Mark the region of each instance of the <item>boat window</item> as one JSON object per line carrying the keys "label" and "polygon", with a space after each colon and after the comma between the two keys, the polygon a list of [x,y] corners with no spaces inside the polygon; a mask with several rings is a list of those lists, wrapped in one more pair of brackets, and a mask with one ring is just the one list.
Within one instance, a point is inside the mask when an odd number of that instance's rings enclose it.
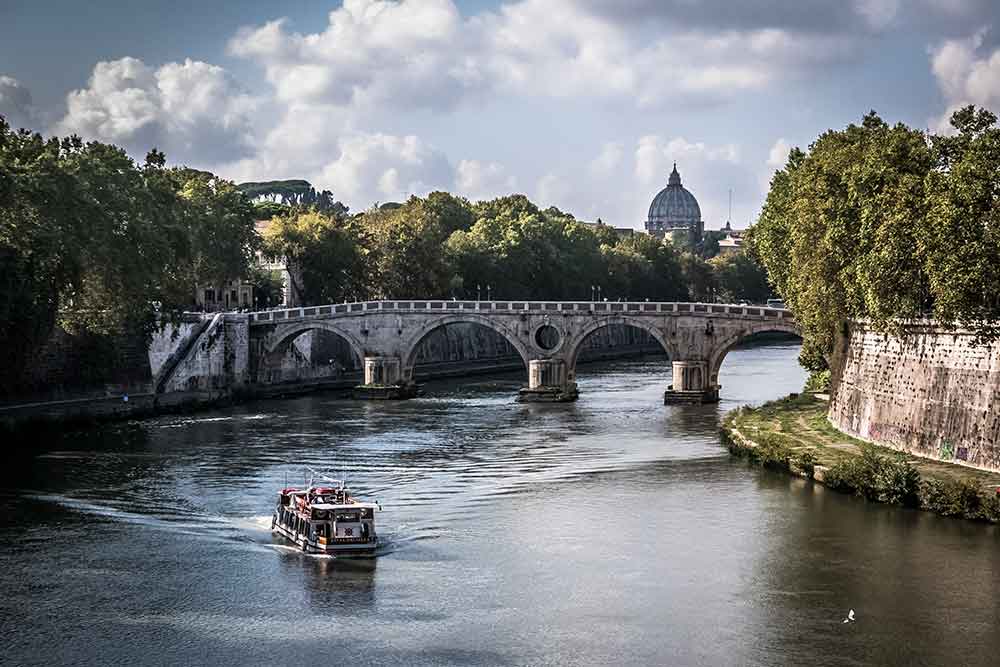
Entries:
{"label": "boat window", "polygon": [[317,537],[326,537],[326,524],[321,524],[316,526],[315,532]]}
{"label": "boat window", "polygon": [[337,513],[335,517],[335,521],[348,522],[355,522],[359,520],[358,513]]}

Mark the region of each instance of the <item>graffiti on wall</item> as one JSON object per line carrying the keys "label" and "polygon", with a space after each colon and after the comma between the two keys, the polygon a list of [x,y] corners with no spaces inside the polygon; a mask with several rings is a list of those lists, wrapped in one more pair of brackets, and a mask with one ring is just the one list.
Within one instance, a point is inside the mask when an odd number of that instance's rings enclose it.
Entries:
{"label": "graffiti on wall", "polygon": [[941,443],[939,453],[939,458],[943,460],[951,460],[955,458],[954,453],[954,447],[950,441],[944,439]]}

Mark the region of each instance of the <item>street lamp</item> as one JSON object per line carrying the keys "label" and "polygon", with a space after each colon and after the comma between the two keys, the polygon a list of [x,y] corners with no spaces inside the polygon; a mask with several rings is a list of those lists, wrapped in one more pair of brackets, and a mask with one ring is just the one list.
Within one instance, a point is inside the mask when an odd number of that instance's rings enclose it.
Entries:
{"label": "street lamp", "polygon": [[596,301],[595,300],[596,291],[596,287],[593,285],[591,286],[592,294],[592,302]]}
{"label": "street lamp", "polygon": [[487,299],[488,301],[492,301],[491,296],[491,285],[488,284],[486,287],[488,296]]}
{"label": "street lamp", "polygon": [[481,288],[479,284],[477,284],[477,301],[480,301],[481,293]]}

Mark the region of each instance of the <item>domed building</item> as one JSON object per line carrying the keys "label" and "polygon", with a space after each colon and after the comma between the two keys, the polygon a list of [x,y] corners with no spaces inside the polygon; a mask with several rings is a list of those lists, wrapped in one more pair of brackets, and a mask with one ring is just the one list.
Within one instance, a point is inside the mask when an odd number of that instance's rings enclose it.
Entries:
{"label": "domed building", "polygon": [[682,186],[680,175],[674,162],[673,170],[669,176],[667,186],[655,196],[650,206],[645,227],[646,232],[658,238],[670,237],[676,241],[693,247],[701,241],[704,227],[698,202],[694,195]]}

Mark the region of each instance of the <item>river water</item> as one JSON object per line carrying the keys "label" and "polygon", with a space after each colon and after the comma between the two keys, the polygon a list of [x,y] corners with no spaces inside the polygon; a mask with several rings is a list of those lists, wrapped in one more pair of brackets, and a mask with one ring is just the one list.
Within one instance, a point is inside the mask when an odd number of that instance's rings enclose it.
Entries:
{"label": "river water", "polygon": [[[356,403],[327,394],[251,403],[222,410],[88,429],[9,456],[0,478],[0,618],[3,664],[353,664],[713,665],[1000,664],[1000,541],[996,528],[868,503],[734,460],[718,442],[720,415],[742,403],[760,403],[802,387],[795,345],[778,344],[732,351],[721,372],[724,400],[719,406],[662,406],[668,363],[651,359],[580,367],[581,400],[571,405],[520,405],[513,402],[520,376],[428,383],[423,398],[397,403]],[[379,500],[380,556],[371,562],[303,556],[269,535],[269,519],[277,488],[301,478],[306,464],[344,470],[358,495]],[[852,607],[858,621],[841,623]]]}

